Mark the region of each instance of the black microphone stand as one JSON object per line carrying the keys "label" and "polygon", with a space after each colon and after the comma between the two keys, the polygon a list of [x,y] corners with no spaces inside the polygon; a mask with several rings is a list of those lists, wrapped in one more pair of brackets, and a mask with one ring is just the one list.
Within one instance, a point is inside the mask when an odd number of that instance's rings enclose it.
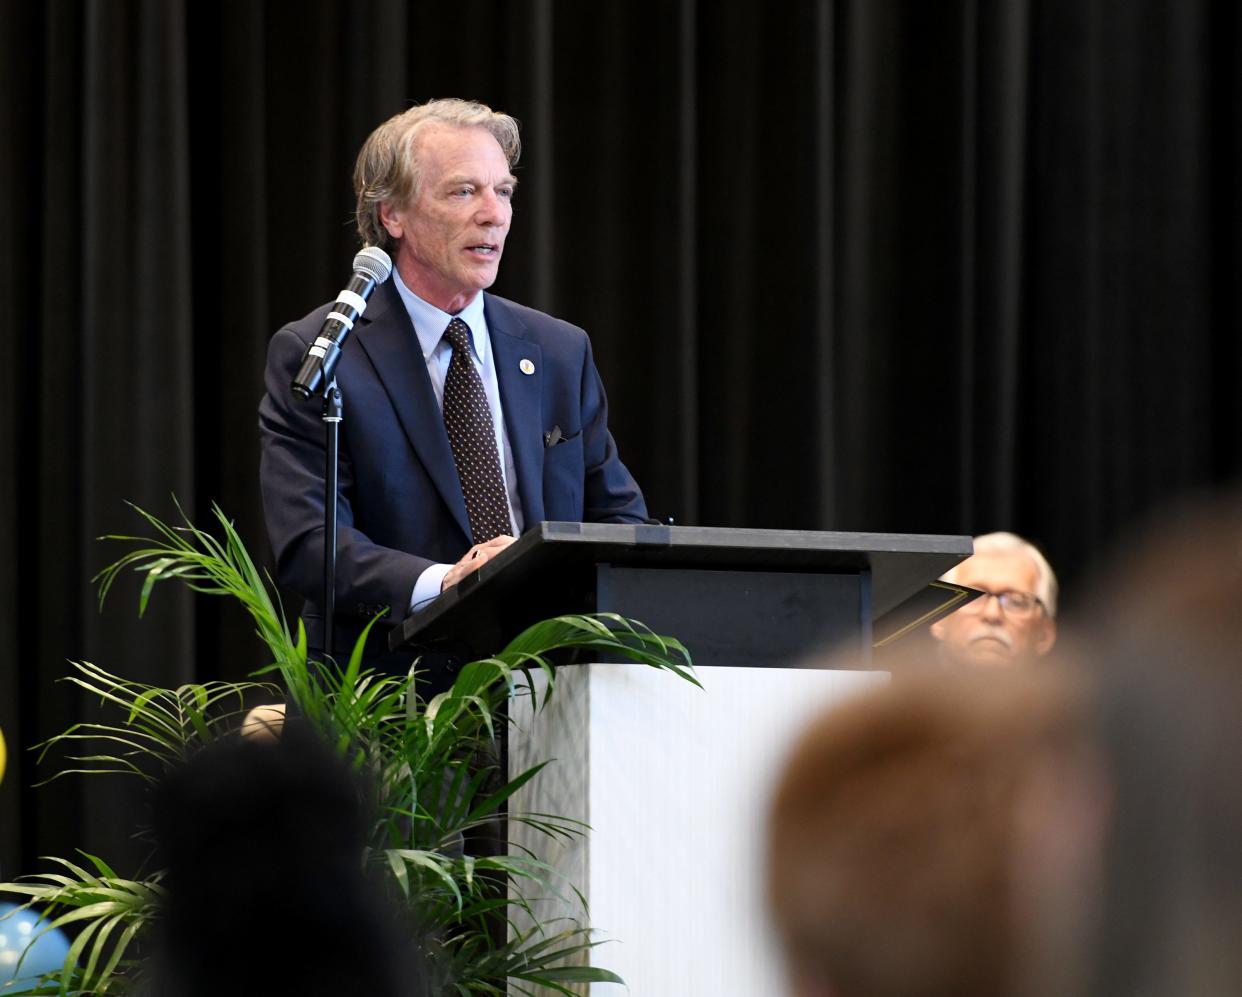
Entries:
{"label": "black microphone stand", "polygon": [[343,416],[343,400],[337,383],[334,377],[328,384],[324,394],[322,419],[325,426],[325,506],[323,567],[324,589],[324,649],[325,663],[334,662],[335,614],[335,594],[337,559],[337,532],[339,453],[339,431]]}
{"label": "black microphone stand", "polygon": [[323,572],[324,582],[324,658],[334,661],[335,643],[335,595],[337,564],[337,539],[339,430],[343,417],[342,397],[334,373],[343,345],[356,320],[365,310],[367,300],[375,287],[389,278],[392,268],[391,258],[380,248],[367,246],[354,257],[354,273],[348,286],[340,292],[317,337],[307,350],[298,371],[290,386],[295,398],[308,401],[315,395],[320,384],[324,384],[322,418],[325,424],[325,488]]}

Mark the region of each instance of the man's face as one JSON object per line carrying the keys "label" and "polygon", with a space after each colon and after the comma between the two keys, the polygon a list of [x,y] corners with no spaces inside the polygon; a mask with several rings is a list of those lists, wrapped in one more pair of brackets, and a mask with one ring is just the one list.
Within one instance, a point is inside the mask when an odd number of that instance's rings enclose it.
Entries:
{"label": "man's face", "polygon": [[423,299],[451,314],[459,312],[479,291],[494,284],[512,215],[512,197],[516,183],[499,143],[485,128],[430,124],[416,137],[416,150],[422,165],[421,181],[413,203],[404,207],[382,205],[379,217],[390,235],[398,241],[396,265],[405,284]]}
{"label": "man's face", "polygon": [[1055,640],[1055,624],[1041,604],[1036,604],[1027,615],[1004,608],[996,596],[1007,591],[1035,595],[1040,572],[1033,560],[1021,551],[976,553],[960,565],[953,580],[957,583],[994,594],[977,599],[932,625],[931,633],[940,642],[947,657],[956,663],[992,666],[1008,664],[1016,659],[1039,656],[1050,650]]}

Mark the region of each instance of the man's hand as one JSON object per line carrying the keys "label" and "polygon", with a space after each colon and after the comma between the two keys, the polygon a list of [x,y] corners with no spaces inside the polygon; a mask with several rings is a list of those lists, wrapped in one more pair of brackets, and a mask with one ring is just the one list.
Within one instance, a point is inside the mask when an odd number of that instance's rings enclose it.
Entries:
{"label": "man's hand", "polygon": [[515,541],[514,537],[507,535],[500,535],[483,544],[473,546],[447,573],[442,581],[441,592],[456,584],[468,574],[474,571]]}

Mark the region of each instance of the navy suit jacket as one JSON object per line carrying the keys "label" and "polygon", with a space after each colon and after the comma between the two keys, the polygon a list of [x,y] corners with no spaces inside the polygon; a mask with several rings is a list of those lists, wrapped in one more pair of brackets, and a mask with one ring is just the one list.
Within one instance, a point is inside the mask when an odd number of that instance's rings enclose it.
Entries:
{"label": "navy suit jacket", "polygon": [[[387,607],[387,626],[405,617],[416,578],[432,563],[456,563],[471,546],[467,513],[443,419],[409,315],[391,279],[377,288],[345,346],[335,374],[344,400],[340,439],[337,585],[338,653],[347,653],[363,621]],[[526,527],[545,520],[640,523],[647,511],[639,487],[619,458],[607,424],[607,403],[585,331],[551,316],[492,295],[485,295],[484,304],[506,426],[516,469],[516,486]],[[266,394],[260,405],[261,483],[266,520],[280,582],[307,599],[305,618],[312,646],[321,646],[322,552],[324,515],[324,429],[321,398],[303,402],[292,395],[289,385],[331,307],[326,305],[278,331],[270,342],[266,370]],[[367,648],[387,647],[383,624]],[[546,448],[544,436],[559,427],[562,441]]]}

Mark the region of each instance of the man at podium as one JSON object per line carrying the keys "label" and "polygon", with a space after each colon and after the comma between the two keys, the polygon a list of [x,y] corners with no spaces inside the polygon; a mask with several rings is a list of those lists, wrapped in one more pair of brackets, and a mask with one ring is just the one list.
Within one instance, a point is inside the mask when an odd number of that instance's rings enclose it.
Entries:
{"label": "man at podium", "polygon": [[[524,529],[542,520],[641,523],[647,518],[643,494],[620,459],[608,426],[605,394],[586,332],[568,323],[484,291],[495,281],[511,221],[520,143],[517,121],[478,103],[448,98],[413,107],[381,124],[365,141],[355,166],[356,218],[361,241],[391,254],[392,276],[376,288],[344,349],[335,375],[342,397],[335,651],[347,651],[364,623],[382,610],[393,625],[496,555]],[[322,613],[325,445],[320,399],[301,401],[289,386],[333,306],[326,305],[278,330],[269,347],[265,396],[260,404],[261,482],[266,520],[280,581],[308,599],[305,618],[312,647],[322,646]],[[370,657],[367,663],[403,669],[409,662]],[[385,647],[381,626],[369,646]]]}

